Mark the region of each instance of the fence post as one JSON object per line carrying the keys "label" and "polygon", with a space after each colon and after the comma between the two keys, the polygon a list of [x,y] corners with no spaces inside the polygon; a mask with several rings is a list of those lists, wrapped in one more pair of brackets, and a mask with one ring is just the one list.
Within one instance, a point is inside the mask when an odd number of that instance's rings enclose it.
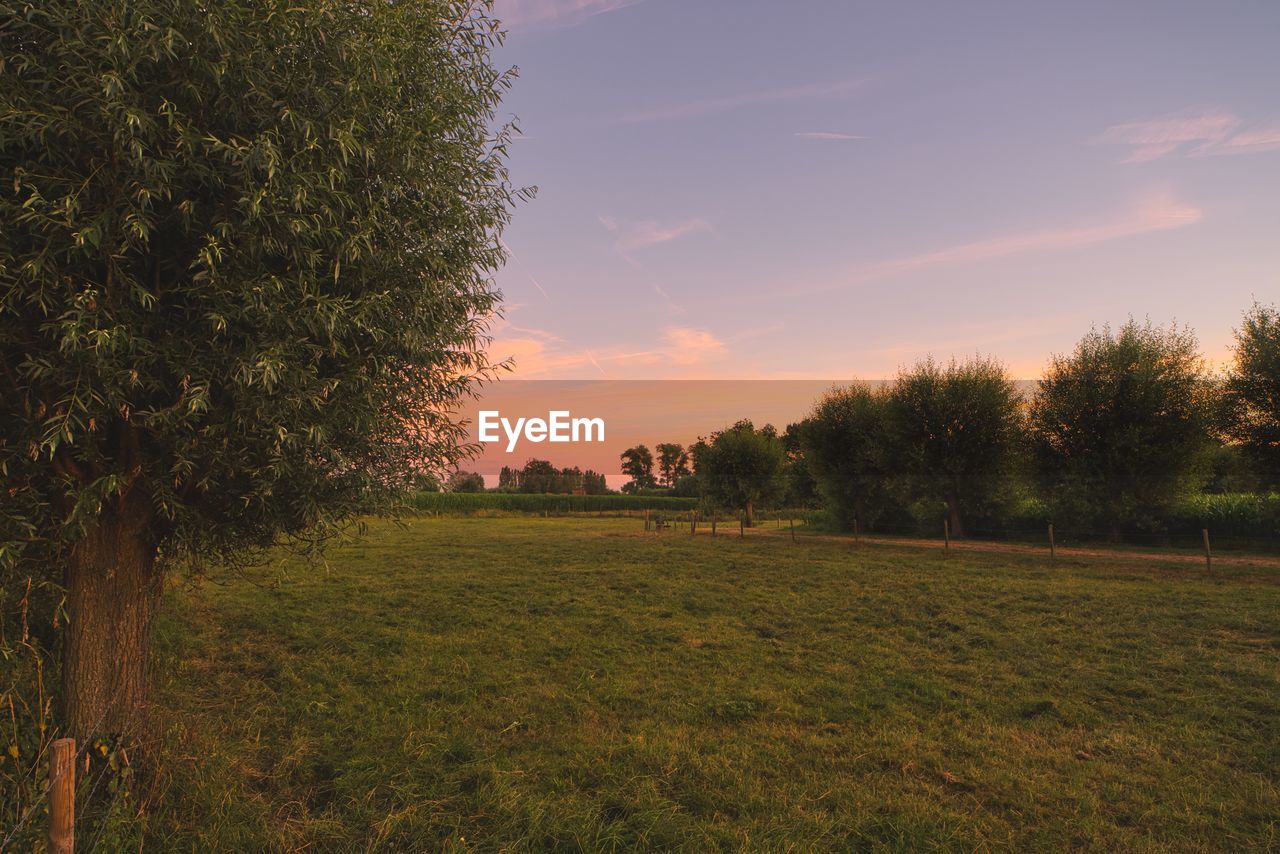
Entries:
{"label": "fence post", "polygon": [[1206,569],[1209,573],[1212,571],[1210,542],[1208,528],[1203,528],[1202,532],[1206,564]]}
{"label": "fence post", "polygon": [[711,536],[714,538],[717,534],[716,527],[717,529],[717,517],[715,513],[713,513],[711,521]]}
{"label": "fence post", "polygon": [[1051,560],[1056,560],[1056,551],[1054,533],[1054,527],[1053,523],[1049,523],[1048,528],[1049,545],[1050,549]]}
{"label": "fence post", "polygon": [[949,551],[950,543],[949,519],[944,519],[944,549]]}
{"label": "fence post", "polygon": [[740,539],[745,539],[745,514],[740,512]]}
{"label": "fence post", "polygon": [[696,511],[690,511],[690,529],[691,535],[696,534]]}
{"label": "fence post", "polygon": [[795,529],[794,522],[794,518],[789,517],[790,532],[791,536],[791,540],[794,544],[796,541]]}
{"label": "fence post", "polygon": [[853,531],[854,537],[854,543],[857,544],[859,543],[859,519],[855,516],[854,523],[854,527]]}
{"label": "fence post", "polygon": [[75,740],[71,738],[60,738],[52,743],[49,778],[49,804],[48,847],[50,854],[72,854],[74,847],[75,759]]}
{"label": "fence post", "polygon": [[650,531],[650,512],[647,507],[644,511],[644,529],[646,533]]}

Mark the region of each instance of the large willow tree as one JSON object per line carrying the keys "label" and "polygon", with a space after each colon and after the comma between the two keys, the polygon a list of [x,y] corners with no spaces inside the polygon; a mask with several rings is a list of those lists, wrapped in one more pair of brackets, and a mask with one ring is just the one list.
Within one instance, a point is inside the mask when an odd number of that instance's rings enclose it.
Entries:
{"label": "large willow tree", "polygon": [[505,134],[492,132],[495,109],[508,82],[489,57],[499,35],[483,4],[433,0],[0,0],[0,558],[7,567],[60,580],[67,594],[61,694],[64,724],[74,736],[136,732],[145,699],[149,630],[167,566],[186,557],[233,559],[282,540],[310,539],[391,498],[416,469],[455,456],[461,433],[441,413],[486,373],[483,327],[497,300],[489,274],[502,260],[497,237],[516,197],[505,172]]}

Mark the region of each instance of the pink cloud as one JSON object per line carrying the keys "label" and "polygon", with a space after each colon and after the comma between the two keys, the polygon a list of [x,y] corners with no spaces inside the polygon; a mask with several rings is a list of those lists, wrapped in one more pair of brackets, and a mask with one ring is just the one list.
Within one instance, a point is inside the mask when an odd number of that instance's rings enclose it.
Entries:
{"label": "pink cloud", "polygon": [[[524,330],[525,334],[495,337],[487,349],[492,361],[514,361],[514,376],[519,379],[603,375],[616,378],[621,375],[633,375],[638,371],[647,378],[662,377],[715,362],[728,353],[725,344],[710,331],[702,328],[670,326],[663,329],[658,342],[649,349],[632,349],[619,346],[605,349],[576,348],[557,336],[538,330]],[[505,327],[503,331],[521,332],[518,327]]]}
{"label": "pink cloud", "polygon": [[626,124],[691,117],[728,111],[747,106],[828,96],[839,96],[851,94],[864,88],[864,80],[847,80],[843,81],[782,88],[774,88],[663,107],[624,116],[617,121]]}
{"label": "pink cloud", "polygon": [[795,132],[794,136],[801,139],[831,141],[849,141],[864,140],[868,137],[835,132]]}
{"label": "pink cloud", "polygon": [[684,327],[668,327],[664,332],[664,339],[667,345],[664,349],[664,355],[674,364],[684,366],[694,365],[723,354],[725,350],[725,345],[708,330]]}
{"label": "pink cloud", "polygon": [[1204,217],[1200,209],[1177,201],[1167,195],[1157,195],[1144,200],[1128,213],[1098,223],[1061,228],[1037,230],[963,244],[908,257],[881,262],[864,270],[857,279],[864,280],[933,267],[963,265],[1020,254],[1066,250],[1132,236],[1184,227],[1200,221]]}
{"label": "pink cloud", "polygon": [[543,26],[560,26],[578,23],[588,18],[634,5],[643,0],[495,0],[494,13],[508,28],[517,28]]}
{"label": "pink cloud", "polygon": [[628,222],[609,216],[599,216],[600,223],[615,237],[614,248],[625,257],[635,251],[663,244],[694,234],[711,230],[711,225],[705,219],[697,218],[666,224],[650,220]]}
{"label": "pink cloud", "polygon": [[1217,111],[1199,114],[1139,121],[1113,126],[1095,139],[1096,143],[1128,146],[1132,150],[1122,163],[1146,163],[1172,156],[1210,156],[1268,151],[1280,148],[1280,127],[1242,130],[1243,121],[1229,112]]}

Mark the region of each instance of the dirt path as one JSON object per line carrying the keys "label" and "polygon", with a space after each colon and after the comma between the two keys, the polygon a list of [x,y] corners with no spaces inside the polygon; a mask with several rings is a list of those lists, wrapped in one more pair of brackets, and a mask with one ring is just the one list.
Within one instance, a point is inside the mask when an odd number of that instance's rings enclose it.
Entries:
{"label": "dirt path", "polygon": [[[1098,557],[1129,561],[1197,564],[1203,567],[1205,560],[1202,554],[1182,552],[1135,551],[1094,547],[1073,547],[1057,546],[1056,554],[1063,557]],[[1036,546],[1025,544],[967,540],[952,540],[950,549],[970,552],[1048,555],[1048,546]],[[1280,557],[1230,554],[1212,556],[1213,567],[1222,566],[1280,569]],[[857,541],[864,544],[940,550],[944,547],[942,541],[934,539],[871,536],[863,535]],[[819,540],[853,545],[852,537],[823,534],[798,534],[798,538],[806,540]],[[747,531],[752,536],[786,537],[790,535],[787,529],[758,527]],[[702,529],[698,532],[710,534],[709,529]],[[719,534],[737,536],[737,532]]]}

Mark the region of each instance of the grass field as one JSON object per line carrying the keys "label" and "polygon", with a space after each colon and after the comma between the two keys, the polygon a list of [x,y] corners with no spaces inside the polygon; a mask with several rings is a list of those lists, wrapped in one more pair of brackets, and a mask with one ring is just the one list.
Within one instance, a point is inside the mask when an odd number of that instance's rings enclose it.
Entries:
{"label": "grass field", "polygon": [[333,553],[327,573],[290,559],[223,587],[209,582],[171,592],[159,641],[159,693],[169,758],[161,803],[144,821],[149,844],[164,849],[484,850],[668,848],[780,850],[977,847],[1222,850],[1280,845],[1280,577],[1260,570],[1206,576],[1185,566],[1121,565],[1106,559],[1045,561],[1037,556],[964,554],[761,536],[642,535],[638,519],[418,519],[402,528],[375,522],[366,542]]}

